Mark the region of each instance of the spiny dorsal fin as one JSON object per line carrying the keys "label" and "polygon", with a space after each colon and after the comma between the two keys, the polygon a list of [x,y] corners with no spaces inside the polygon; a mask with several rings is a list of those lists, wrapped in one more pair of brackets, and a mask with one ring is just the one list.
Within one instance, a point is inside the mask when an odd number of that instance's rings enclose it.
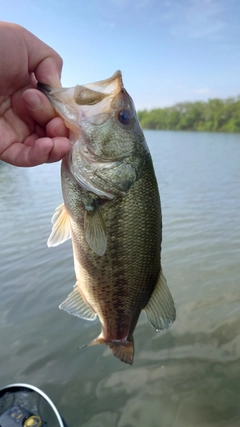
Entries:
{"label": "spiny dorsal fin", "polygon": [[68,295],[67,299],[60,304],[59,308],[64,310],[71,314],[87,320],[95,320],[97,317],[97,315],[87,303],[83,298],[81,294],[78,289],[78,284],[77,281],[75,287],[74,285],[74,290]]}
{"label": "spiny dorsal fin", "polygon": [[51,233],[47,242],[48,247],[56,246],[62,243],[71,238],[71,232],[70,219],[67,211],[65,207],[64,203],[59,206],[56,209],[51,221],[53,225]]}
{"label": "spiny dorsal fin", "polygon": [[166,279],[161,271],[154,290],[148,303],[145,307],[144,310],[147,316],[149,322],[157,331],[161,331],[169,327],[174,321],[176,317],[176,313],[173,300],[170,292],[167,285]]}
{"label": "spiny dorsal fin", "polygon": [[85,236],[89,246],[98,256],[103,256],[106,250],[107,246],[107,236],[105,222],[102,215],[101,211],[98,205],[96,203],[93,210],[86,210],[85,213],[84,222]]}

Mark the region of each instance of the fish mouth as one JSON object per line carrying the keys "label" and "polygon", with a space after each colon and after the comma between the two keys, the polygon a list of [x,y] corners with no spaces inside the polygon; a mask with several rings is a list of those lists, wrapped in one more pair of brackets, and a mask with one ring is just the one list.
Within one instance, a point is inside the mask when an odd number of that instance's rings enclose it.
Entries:
{"label": "fish mouth", "polygon": [[84,85],[80,85],[70,88],[53,88],[42,83],[38,82],[37,86],[39,90],[45,94],[56,111],[63,119],[67,127],[73,131],[80,127],[79,123],[84,120],[88,120],[93,124],[99,125],[104,123],[110,116],[113,107],[114,101],[120,93],[125,91],[123,84],[121,71],[116,71],[110,78],[93,83]]}
{"label": "fish mouth", "polygon": [[81,86],[83,87],[98,93],[100,93],[105,96],[109,96],[111,94],[115,97],[123,88],[122,74],[120,70],[117,70],[110,78],[93,83],[88,84]]}
{"label": "fish mouth", "polygon": [[93,83],[82,85],[78,85],[73,88],[53,88],[38,81],[37,85],[38,89],[51,99],[53,98],[56,100],[65,99],[69,99],[71,95],[74,97],[74,101],[79,105],[84,105],[88,106],[96,104],[100,102],[105,98],[111,96],[112,99],[119,94],[123,88],[122,74],[120,70],[117,70],[110,78]]}

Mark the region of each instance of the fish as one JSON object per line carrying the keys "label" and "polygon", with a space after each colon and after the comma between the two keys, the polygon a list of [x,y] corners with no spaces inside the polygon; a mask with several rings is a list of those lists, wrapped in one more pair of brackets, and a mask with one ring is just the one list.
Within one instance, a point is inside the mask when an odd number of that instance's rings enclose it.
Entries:
{"label": "fish", "polygon": [[159,332],[167,328],[174,322],[176,315],[174,303],[161,267],[162,220],[160,197],[152,160],[144,135],[139,123],[133,101],[124,87],[121,72],[117,71],[112,77],[98,82],[67,88],[52,88],[38,82],[38,87],[48,98],[56,112],[64,121],[70,132],[71,148],[62,160],[61,169],[61,182],[64,203],[57,208],[52,218],[53,228],[47,243],[49,247],[56,246],[71,238],[72,242],[76,282],[73,290],[59,308],[75,316],[92,321],[98,317],[101,324],[101,334],[88,345],[107,344],[117,358],[131,365],[134,358],[134,343],[133,334],[141,312],[144,311],[150,324]]}

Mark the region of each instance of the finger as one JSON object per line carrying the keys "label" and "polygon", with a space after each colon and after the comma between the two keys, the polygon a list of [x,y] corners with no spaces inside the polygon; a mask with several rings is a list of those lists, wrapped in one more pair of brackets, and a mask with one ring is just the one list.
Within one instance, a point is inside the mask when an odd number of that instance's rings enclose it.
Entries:
{"label": "finger", "polygon": [[56,117],[50,121],[46,126],[46,133],[48,137],[52,138],[57,136],[64,137],[68,137],[69,135],[69,131],[66,127],[63,120],[59,117]]}
{"label": "finger", "polygon": [[23,35],[24,37],[28,52],[29,67],[29,71],[34,73],[38,81],[49,85],[53,87],[61,87],[60,81],[62,66],[63,62],[61,57],[51,48],[31,33],[24,29],[25,30]]}
{"label": "finger", "polygon": [[57,137],[51,138],[46,137],[44,138],[37,139],[34,141],[26,141],[25,147],[31,150],[23,154],[28,156],[27,159],[25,157],[24,161],[28,160],[29,166],[34,166],[39,165],[43,163],[49,163],[56,162],[62,159],[67,152],[70,148],[70,142],[68,138],[61,137]]}
{"label": "finger", "polygon": [[57,136],[64,137],[69,137],[69,131],[66,127],[63,120],[59,117],[55,117],[54,119],[49,122],[46,126],[46,128],[41,126],[37,124],[35,127],[35,133],[40,137],[44,137],[46,136],[52,138]]}
{"label": "finger", "polygon": [[47,137],[38,139],[38,136],[35,134],[28,138],[25,142],[25,144],[20,143],[16,143],[10,146],[1,156],[1,160],[2,160],[15,166],[24,167],[30,167],[39,165],[43,163],[47,163],[54,162],[61,160],[66,153],[70,147],[70,142],[67,138],[57,137],[51,139]]}
{"label": "finger", "polygon": [[28,166],[34,166],[39,165],[43,163],[47,163],[56,162],[62,159],[67,152],[70,148],[70,142],[68,138],[60,137],[49,138],[47,137],[37,139],[37,135],[33,135],[25,141],[25,147],[29,149],[23,154],[28,157],[23,159],[24,162],[28,162]]}
{"label": "finger", "polygon": [[24,167],[29,167],[38,165],[43,163],[47,161],[51,150],[54,144],[51,138],[42,138],[41,145],[37,142],[37,135],[35,135],[30,137],[27,145],[19,142],[13,144],[4,151],[1,156],[1,160],[6,162],[15,166]]}
{"label": "finger", "polygon": [[57,55],[57,53],[53,51],[55,53],[54,57],[48,57],[43,60],[36,66],[38,67],[34,69],[34,73],[36,77],[39,82],[43,83],[55,88],[61,87],[61,82],[60,82],[62,66],[63,62],[59,55]]}
{"label": "finger", "polygon": [[[65,125],[63,121],[60,117],[56,117],[55,118],[56,114],[50,103],[45,95],[39,91],[34,89],[27,89],[22,95],[26,105],[27,110],[33,120],[46,129],[47,136],[51,137],[59,136],[63,136],[68,137],[69,132]],[[43,136],[42,129],[40,133],[36,130],[39,136]],[[38,127],[35,128],[38,129]]]}
{"label": "finger", "polygon": [[56,114],[53,108],[45,95],[36,89],[28,89],[23,92],[22,96],[27,108],[27,110],[30,115],[36,122],[42,126],[46,126],[47,123],[56,116]]}
{"label": "finger", "polygon": [[49,154],[48,158],[46,162],[49,163],[56,162],[62,159],[64,156],[69,150],[71,145],[69,140],[68,138],[60,137],[54,137],[53,139],[52,137],[53,145],[53,146]]}

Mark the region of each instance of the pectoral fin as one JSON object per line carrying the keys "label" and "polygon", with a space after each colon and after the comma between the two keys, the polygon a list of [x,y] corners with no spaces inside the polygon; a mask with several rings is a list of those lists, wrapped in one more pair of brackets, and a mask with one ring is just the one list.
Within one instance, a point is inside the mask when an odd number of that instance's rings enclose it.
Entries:
{"label": "pectoral fin", "polygon": [[105,253],[107,246],[107,236],[105,223],[99,206],[96,203],[93,210],[86,210],[85,213],[84,221],[85,237],[87,241],[89,246],[97,255],[101,256]]}
{"label": "pectoral fin", "polygon": [[59,308],[64,310],[68,312],[68,313],[79,317],[86,320],[91,320],[91,321],[96,319],[97,315],[87,303],[82,296],[78,289],[78,284],[74,285],[74,289],[63,303],[60,304]]}
{"label": "pectoral fin", "polygon": [[161,331],[169,327],[174,321],[176,317],[176,313],[173,300],[170,292],[167,285],[166,279],[161,271],[157,282],[155,288],[147,305],[145,306],[144,310],[147,316],[149,322],[157,331]]}
{"label": "pectoral fin", "polygon": [[61,204],[61,205],[57,207],[51,221],[53,225],[52,230],[52,231],[47,242],[48,247],[56,246],[62,243],[71,238],[71,232],[70,219],[67,211],[64,204]]}

